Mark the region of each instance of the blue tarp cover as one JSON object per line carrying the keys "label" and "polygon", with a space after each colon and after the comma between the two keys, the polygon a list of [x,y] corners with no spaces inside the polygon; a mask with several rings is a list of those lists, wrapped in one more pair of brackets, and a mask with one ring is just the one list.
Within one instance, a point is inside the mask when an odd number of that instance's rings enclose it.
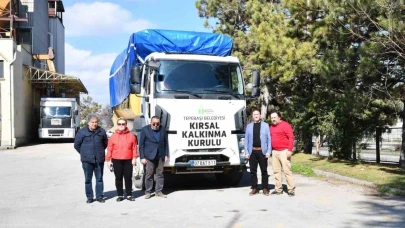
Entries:
{"label": "blue tarp cover", "polygon": [[231,53],[233,44],[233,40],[228,36],[221,34],[197,32],[165,30],[147,29],[132,34],[127,47],[122,53],[118,55],[113,64],[110,71],[109,83],[110,93],[110,103],[112,107],[119,105],[130,94],[130,74],[132,67],[143,63],[145,58],[150,54],[154,52],[175,53],[212,55],[219,56],[229,56]]}

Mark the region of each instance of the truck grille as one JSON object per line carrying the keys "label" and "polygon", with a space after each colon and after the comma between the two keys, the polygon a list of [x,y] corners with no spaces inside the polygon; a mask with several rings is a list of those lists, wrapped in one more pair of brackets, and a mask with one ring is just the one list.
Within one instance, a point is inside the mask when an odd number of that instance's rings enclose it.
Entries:
{"label": "truck grille", "polygon": [[63,135],[64,134],[64,130],[62,129],[51,129],[47,131],[49,132],[47,133],[52,134],[62,134]]}
{"label": "truck grille", "polygon": [[216,155],[184,155],[178,158],[177,158],[175,162],[187,162],[191,160],[215,160],[218,162],[222,162],[229,161],[229,157],[228,157],[224,155],[220,155],[214,154]]}

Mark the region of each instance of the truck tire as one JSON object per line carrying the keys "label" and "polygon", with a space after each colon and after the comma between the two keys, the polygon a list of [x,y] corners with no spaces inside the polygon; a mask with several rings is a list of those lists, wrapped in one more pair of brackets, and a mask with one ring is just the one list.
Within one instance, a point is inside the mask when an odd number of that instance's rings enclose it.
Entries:
{"label": "truck tire", "polygon": [[243,175],[243,172],[237,169],[233,169],[231,170],[230,170],[226,173],[218,173],[214,176],[216,176],[216,180],[218,184],[226,186],[238,186]]}

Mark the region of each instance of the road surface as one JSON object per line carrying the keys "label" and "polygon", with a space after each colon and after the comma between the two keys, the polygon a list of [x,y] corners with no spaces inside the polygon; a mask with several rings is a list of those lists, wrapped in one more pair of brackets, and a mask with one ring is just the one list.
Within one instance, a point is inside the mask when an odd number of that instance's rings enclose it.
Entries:
{"label": "road surface", "polygon": [[[191,175],[174,177],[165,187],[164,193],[169,194],[167,199],[153,197],[148,200],[144,199],[141,191],[136,190],[133,194],[137,198],[135,202],[125,201],[117,203],[114,182],[114,175],[105,169],[104,174],[106,203],[85,204],[84,177],[78,153],[74,151],[72,143],[55,143],[23,147],[12,150],[0,151],[1,170],[0,201],[0,227],[114,227],[201,227],[205,228],[218,227],[224,228],[239,227],[405,227],[405,198],[391,196],[381,197],[373,190],[329,179],[310,178],[294,175],[297,188],[295,197],[290,197],[285,194],[278,196],[265,196],[261,194],[249,197],[249,173],[245,174],[239,186],[232,188],[222,188],[217,186],[212,176]],[[274,183],[273,176],[270,176],[270,184]]]}

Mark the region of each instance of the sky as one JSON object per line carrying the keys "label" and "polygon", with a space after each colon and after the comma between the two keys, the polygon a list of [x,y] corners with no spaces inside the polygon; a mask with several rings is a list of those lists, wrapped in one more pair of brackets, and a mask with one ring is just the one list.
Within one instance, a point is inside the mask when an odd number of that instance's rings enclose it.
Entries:
{"label": "sky", "polygon": [[105,1],[101,0],[97,1],[85,0],[64,0],[65,12],[63,16],[63,21],[65,28],[65,73],[72,76],[79,77],[89,92],[89,95],[97,102],[103,105],[109,104],[109,89],[108,80],[111,66],[116,56],[126,48],[131,34],[144,29],[161,29],[195,31],[210,32],[211,30],[204,27],[204,19],[199,18],[198,11],[195,6],[195,0],[115,0]]}

